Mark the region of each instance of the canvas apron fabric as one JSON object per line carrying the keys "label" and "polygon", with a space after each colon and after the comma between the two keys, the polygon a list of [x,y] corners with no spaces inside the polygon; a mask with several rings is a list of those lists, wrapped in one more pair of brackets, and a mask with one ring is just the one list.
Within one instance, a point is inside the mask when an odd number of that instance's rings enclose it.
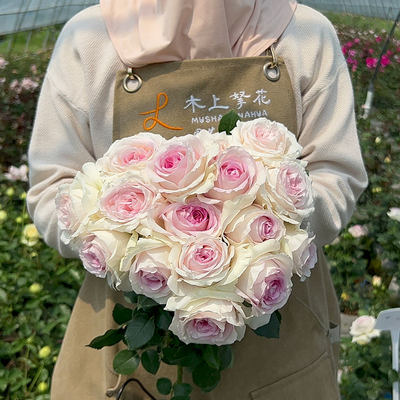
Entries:
{"label": "canvas apron fabric", "polygon": [[[150,65],[133,71],[120,71],[116,76],[114,115],[114,140],[148,130],[168,138],[193,132],[202,128],[215,132],[219,120],[229,109],[233,109],[245,120],[264,116],[282,123],[298,134],[294,99],[290,79],[284,62],[268,56],[262,57],[208,60],[197,60]],[[318,254],[319,260],[308,280],[300,282],[297,276],[293,276],[293,290],[288,302],[281,310],[282,319],[280,339],[267,339],[256,335],[248,328],[243,340],[234,344],[234,363],[232,368],[223,371],[220,385],[210,393],[204,393],[195,386],[191,399],[196,400],[336,400],[340,399],[336,377],[339,348],[339,329],[340,317],[337,300],[326,261],[320,248]],[[112,369],[113,356],[122,348],[123,344],[98,350],[85,347],[93,338],[113,327],[112,312],[115,302],[125,303],[121,294],[110,289],[105,280],[87,274],[74,307],[53,376],[51,400],[101,400],[115,397],[126,377],[120,378]],[[173,382],[176,377],[176,366],[162,365],[156,377],[140,368],[133,374],[156,399],[165,399],[156,390],[157,377],[169,377]],[[150,399],[137,384],[127,386],[123,399],[142,400]],[[267,79],[263,69],[265,65],[269,67],[266,71],[275,81]],[[191,382],[190,374],[184,374],[184,381]],[[126,91],[136,89],[141,84],[140,90],[130,93]]]}

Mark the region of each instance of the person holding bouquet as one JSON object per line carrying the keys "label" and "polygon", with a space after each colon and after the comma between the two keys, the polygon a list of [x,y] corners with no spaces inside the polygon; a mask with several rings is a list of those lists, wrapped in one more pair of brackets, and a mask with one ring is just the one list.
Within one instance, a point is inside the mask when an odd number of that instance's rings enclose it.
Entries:
{"label": "person holding bouquet", "polygon": [[[158,303],[165,304],[170,289],[178,294],[187,287],[169,271],[144,269],[147,254],[138,255],[136,245],[129,247],[126,234],[138,229],[139,235],[150,240],[168,236],[189,254],[192,250],[191,234],[178,217],[190,207],[209,211],[216,222],[220,214],[225,216],[224,234],[235,246],[247,241],[265,242],[268,234],[250,224],[251,215],[268,212],[280,244],[270,252],[281,267],[281,286],[271,285],[263,278],[263,286],[273,287],[269,293],[259,293],[255,266],[234,277],[238,291],[263,318],[266,314],[257,302],[275,301],[271,309],[281,308],[282,320],[279,339],[266,339],[239,327],[231,337],[235,358],[233,366],[223,371],[220,384],[212,391],[205,393],[195,386],[190,398],[194,400],[233,399],[260,399],[336,400],[340,398],[336,377],[338,363],[340,314],[330,274],[321,247],[331,242],[350,219],[356,201],[368,183],[357,136],[351,81],[336,33],[328,20],[315,10],[290,0],[184,0],[137,0],[129,2],[118,0],[101,0],[100,4],[80,12],[65,25],[56,44],[42,88],[29,150],[30,188],[27,197],[28,210],[45,241],[66,257],[80,257],[88,271],[74,307],[53,376],[51,399],[106,399],[116,395],[121,382],[112,367],[114,355],[123,347],[116,345],[98,351],[85,346],[95,337],[114,327],[112,312],[115,302],[123,302],[122,293],[111,289],[121,284],[99,268],[101,258],[107,266],[120,259],[138,267],[141,275],[152,273],[147,289],[159,289]],[[145,186],[131,188],[155,215],[146,226],[126,220],[124,212],[115,214],[113,191],[102,188],[103,198],[98,198],[99,178],[93,165],[99,166],[104,174],[119,174],[120,164],[108,156],[118,141],[139,133],[141,142],[132,162],[141,163],[156,142],[151,179],[157,183],[157,193]],[[58,190],[77,176],[85,184],[84,207],[95,205],[100,213],[94,219],[99,236],[88,235],[78,249],[70,245],[80,233],[69,217],[57,222],[56,199],[58,210],[70,207]],[[174,176],[159,173],[164,139],[179,142],[175,137],[194,133],[192,162]],[[217,165],[231,165],[247,164],[254,175],[248,175],[245,182],[257,182],[256,191],[242,185],[235,200],[226,190],[217,171],[210,189],[197,170],[200,164],[210,177]],[[139,367],[134,373],[148,391],[155,394],[157,377],[164,376],[176,380],[176,369],[163,363],[155,377]],[[232,140],[215,131],[215,125],[230,108],[243,118],[232,131]],[[183,341],[208,334],[214,327],[194,326],[182,333],[174,322],[170,329]],[[227,216],[218,207],[218,202],[244,201],[252,195],[246,212],[237,210],[236,218]],[[316,252],[311,245],[311,235],[297,245],[294,241],[282,242],[300,224],[315,235]],[[218,273],[202,282],[211,287],[223,274],[233,256],[227,252]],[[193,279],[178,253],[171,263],[179,263],[179,275],[192,285]],[[308,179],[297,167],[307,163],[314,203],[306,196]],[[129,391],[132,399],[150,399],[145,392],[136,386]],[[188,305],[174,300],[166,305],[188,313]],[[266,130],[258,125],[260,117],[278,122]],[[220,234],[218,226],[210,223],[205,231],[211,236]],[[293,131],[293,136],[280,136],[277,123]],[[117,235],[111,240],[107,230],[116,227],[112,218],[118,218]],[[132,277],[130,290],[144,290],[136,277]],[[271,168],[261,168],[266,147]],[[162,167],[182,156],[183,152],[175,151]],[[273,166],[279,157],[286,159],[284,169]],[[101,250],[102,241],[113,248],[108,253]],[[157,214],[157,206],[168,199],[164,210]],[[286,246],[289,256],[275,256]],[[164,257],[165,248],[157,248],[157,257]],[[150,146],[149,131],[158,134]],[[95,240],[100,249],[95,257],[93,250]],[[207,312],[224,313],[222,306]],[[202,154],[208,143],[215,146]],[[129,189],[122,181],[121,192]],[[282,195],[282,189],[291,200]]]}

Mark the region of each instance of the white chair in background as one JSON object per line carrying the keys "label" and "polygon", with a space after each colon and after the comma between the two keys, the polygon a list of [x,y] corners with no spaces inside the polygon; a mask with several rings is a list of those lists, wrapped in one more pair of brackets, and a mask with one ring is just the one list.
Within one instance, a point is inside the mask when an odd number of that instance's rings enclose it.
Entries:
{"label": "white chair in background", "polygon": [[[399,350],[400,328],[400,308],[394,308],[392,309],[388,309],[380,312],[377,318],[375,329],[391,332],[392,348],[392,367],[395,371],[399,372]],[[399,381],[393,383],[393,400],[400,400],[399,395]]]}

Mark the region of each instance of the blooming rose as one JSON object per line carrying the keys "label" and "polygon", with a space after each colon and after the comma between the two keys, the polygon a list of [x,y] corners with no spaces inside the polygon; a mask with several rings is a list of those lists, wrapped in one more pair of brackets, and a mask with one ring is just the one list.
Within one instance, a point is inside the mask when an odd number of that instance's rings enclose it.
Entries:
{"label": "blooming rose", "polygon": [[237,145],[242,146],[254,157],[262,160],[267,163],[272,159],[276,158],[280,159],[284,157],[295,159],[300,155],[302,148],[298,142],[294,134],[289,131],[283,124],[263,118],[258,118],[251,121],[243,122],[238,122],[236,127],[232,131],[233,143]]}
{"label": "blooming rose", "polygon": [[191,285],[198,286],[208,286],[223,279],[228,274],[231,261],[234,254],[234,248],[219,238],[215,238],[206,236],[199,236],[188,240],[182,247],[179,259],[175,267],[175,271],[177,275],[176,280],[185,282]]}
{"label": "blooming rose", "polygon": [[131,232],[137,227],[141,219],[145,218],[150,210],[152,210],[156,202],[160,196],[155,188],[149,184],[143,183],[141,177],[131,172],[125,174],[122,178],[118,177],[110,179],[103,189],[99,201],[99,206],[100,210],[107,220],[102,219],[96,222],[96,226],[102,226],[103,228]]}
{"label": "blooming rose", "polygon": [[380,335],[380,331],[375,328],[376,321],[374,317],[370,316],[362,316],[354,320],[351,326],[350,331],[350,335],[353,336],[352,342],[359,343],[357,344],[363,345],[369,343],[371,339]]}
{"label": "blooming rose", "polygon": [[391,209],[387,212],[388,217],[392,219],[400,222],[400,208],[394,207],[393,208],[389,208]]}
{"label": "blooming rose", "polygon": [[262,163],[256,162],[248,152],[242,148],[236,147],[230,147],[219,156],[217,160],[217,178],[212,189],[205,196],[222,201],[230,200],[253,191],[252,201],[254,200],[256,192],[261,184],[265,181],[265,173]]}
{"label": "blooming rose", "polygon": [[240,341],[244,336],[245,331],[244,314],[239,304],[227,300],[207,298],[195,299],[188,297],[171,297],[167,303],[166,310],[175,311],[173,319],[169,329],[182,341],[187,344],[192,343],[223,345],[231,344],[236,341]]}
{"label": "blooming rose", "polygon": [[311,184],[311,182],[304,169],[299,162],[290,161],[281,163],[280,167],[271,168],[267,169],[267,175],[266,184],[261,187],[257,197],[257,202],[264,206],[272,207],[279,217],[293,224],[300,222],[314,211]]}
{"label": "blooming rose", "polygon": [[85,269],[92,274],[98,277],[105,278],[108,271],[113,275],[118,276],[120,271],[120,262],[125,253],[128,242],[130,238],[129,234],[113,231],[93,231],[82,239],[77,246],[79,255]]}
{"label": "blooming rose", "polygon": [[271,211],[263,209],[263,208],[257,205],[252,205],[240,211],[239,213],[227,227],[225,230],[225,235],[234,242],[237,243],[249,242],[255,244],[269,240],[273,240],[279,242],[285,234],[285,228],[281,219],[274,215]]}
{"label": "blooming rose", "polygon": [[364,236],[368,234],[368,229],[364,226],[358,225],[354,225],[348,229],[349,233],[355,238],[358,238]]}
{"label": "blooming rose", "polygon": [[215,205],[202,202],[195,198],[185,203],[174,203],[167,205],[156,217],[147,219],[148,225],[156,231],[168,236],[172,235],[173,239],[184,243],[190,237],[204,234],[212,236],[218,236],[221,229],[221,212],[219,207]]}
{"label": "blooming rose", "polygon": [[149,165],[149,176],[151,180],[164,195],[171,201],[184,201],[188,195],[193,194],[205,193],[212,187],[215,179],[215,166],[211,161],[218,153],[218,145],[214,142],[211,134],[206,131],[201,131],[196,135],[188,135],[179,137],[175,137],[162,144],[157,154]]}
{"label": "blooming rose", "polygon": [[87,233],[88,229],[89,218],[98,211],[98,198],[103,182],[100,176],[99,172],[94,163],[85,163],[82,168],[82,172],[78,172],[73,181],[69,184],[63,184],[59,186],[57,195],[55,199],[57,216],[58,216],[58,223],[61,230],[61,240],[66,244],[81,234]]}
{"label": "blooming rose", "polygon": [[136,293],[145,295],[160,303],[165,303],[170,295],[170,289],[167,284],[169,278],[171,274],[170,264],[171,266],[170,254],[171,248],[163,242],[155,239],[146,239],[140,238],[136,243],[136,237],[128,243],[126,254],[121,263],[121,270],[129,270],[129,280],[131,285],[131,289]]}
{"label": "blooming rose", "polygon": [[287,255],[281,254],[267,254],[261,256],[253,261],[240,277],[238,281],[237,286],[240,295],[252,305],[252,311],[254,316],[258,316],[264,314],[271,314],[285,305],[291,292],[292,260]]}
{"label": "blooming rose", "polygon": [[313,269],[317,261],[317,249],[315,244],[313,241],[316,236],[309,236],[308,232],[302,229],[298,229],[297,227],[288,228],[286,237],[288,246],[292,253],[293,263],[293,271],[299,276],[301,281],[302,281],[311,276],[311,269]]}
{"label": "blooming rose", "polygon": [[99,167],[103,172],[110,173],[119,173],[131,170],[142,170],[153,157],[160,146],[166,140],[161,136],[156,134],[150,133],[140,133],[136,135],[118,140],[113,143],[103,157],[98,160],[97,163]]}

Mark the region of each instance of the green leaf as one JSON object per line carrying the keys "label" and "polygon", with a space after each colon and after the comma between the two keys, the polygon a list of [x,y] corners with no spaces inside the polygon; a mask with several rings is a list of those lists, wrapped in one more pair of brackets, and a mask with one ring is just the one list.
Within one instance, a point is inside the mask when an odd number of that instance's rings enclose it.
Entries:
{"label": "green leaf", "polygon": [[147,311],[152,308],[155,307],[161,307],[159,303],[148,297],[143,295],[138,295],[137,302],[138,310],[142,310]]}
{"label": "green leaf", "polygon": [[134,350],[139,348],[147,343],[152,337],[155,331],[155,326],[153,318],[149,318],[144,315],[137,315],[128,323],[127,328],[125,334],[125,338],[129,349]]}
{"label": "green leaf", "polygon": [[189,346],[183,346],[178,348],[174,348],[168,347],[163,349],[163,354],[162,359],[166,364],[173,365],[178,365],[187,367],[194,368],[200,363],[201,359],[197,354],[194,349]]}
{"label": "green leaf", "polygon": [[132,314],[133,310],[129,308],[127,308],[122,305],[117,303],[114,308],[113,311],[113,318],[116,323],[121,325],[127,322],[132,318]]}
{"label": "green leaf", "polygon": [[123,375],[130,375],[136,370],[140,363],[140,360],[138,356],[135,352],[128,350],[121,350],[114,358],[113,363],[113,367],[116,372]]}
{"label": "green leaf", "polygon": [[210,369],[206,363],[200,363],[194,370],[192,374],[193,382],[198,386],[205,392],[208,392],[214,389],[218,384],[220,380],[220,373],[218,370],[211,368]]}
{"label": "green leaf", "polygon": [[157,384],[157,389],[159,392],[160,393],[164,395],[168,395],[171,391],[172,387],[172,383],[171,383],[170,379],[166,378],[159,378],[157,381],[156,386]]}
{"label": "green leaf", "polygon": [[240,118],[236,112],[232,110],[231,111],[224,115],[220,121],[218,128],[218,131],[221,132],[225,131],[228,135],[236,126],[236,122],[240,120]]}
{"label": "green leaf", "polygon": [[192,387],[190,384],[186,383],[176,383],[175,385],[174,383],[173,390],[174,398],[177,397],[188,397],[192,391]]}
{"label": "green leaf", "polygon": [[138,296],[135,292],[131,291],[133,292],[124,292],[124,296],[126,300],[135,305],[137,302]]}
{"label": "green leaf", "polygon": [[111,346],[117,343],[123,339],[124,335],[124,330],[120,328],[121,329],[110,329],[103,335],[95,338],[86,346],[96,349],[100,349],[106,346]]}
{"label": "green leaf", "polygon": [[167,331],[172,321],[172,314],[169,312],[164,310],[163,309],[157,317],[156,322],[157,327],[163,330]]}
{"label": "green leaf", "polygon": [[218,347],[218,353],[220,361],[220,370],[223,370],[232,366],[233,362],[233,352],[231,346],[227,345],[223,346]]}
{"label": "green leaf", "polygon": [[160,365],[160,361],[158,352],[152,349],[151,349],[144,351],[141,356],[141,361],[143,366],[148,372],[152,374],[156,374],[158,370]]}
{"label": "green leaf", "polygon": [[220,368],[220,363],[217,346],[210,345],[206,345],[203,351],[202,357],[209,367],[219,370]]}
{"label": "green leaf", "polygon": [[280,326],[281,320],[281,316],[279,312],[275,311],[271,316],[269,323],[254,330],[254,331],[257,335],[262,336],[268,338],[279,338]]}

